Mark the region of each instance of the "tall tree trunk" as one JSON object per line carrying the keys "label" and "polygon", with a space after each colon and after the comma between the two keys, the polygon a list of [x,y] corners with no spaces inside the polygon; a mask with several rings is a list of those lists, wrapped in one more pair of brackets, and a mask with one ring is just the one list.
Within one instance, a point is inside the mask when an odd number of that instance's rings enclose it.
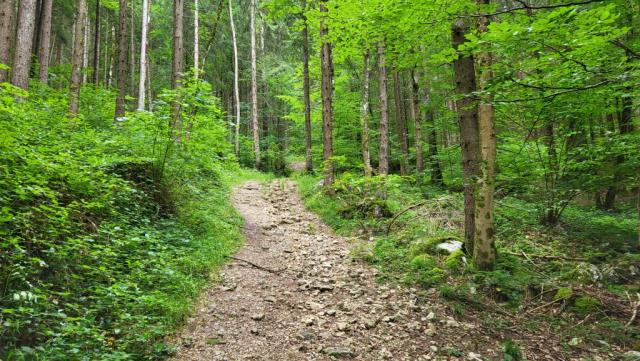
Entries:
{"label": "tall tree trunk", "polygon": [[[493,74],[491,68],[493,61],[493,55],[489,52],[483,52],[478,55],[478,61],[480,69],[479,87],[483,94],[480,98],[480,103],[478,107],[478,119],[480,154],[481,155],[480,174],[476,196],[474,252],[473,257],[475,265],[479,270],[489,270],[494,268],[496,256],[493,222],[494,218],[494,208],[495,168],[497,151],[496,146],[495,115],[493,104],[493,96],[486,91]],[[478,32],[483,33],[488,31],[489,17],[481,16],[478,23]],[[476,0],[479,5],[489,4],[491,0]]]}
{"label": "tall tree trunk", "polygon": [[200,59],[199,52],[199,7],[198,0],[194,0],[194,75],[197,80],[199,76],[199,57]]}
{"label": "tall tree trunk", "polygon": [[[475,184],[479,174],[478,157],[480,153],[478,116],[477,107],[472,94],[476,91],[476,84],[474,60],[472,56],[460,53],[454,62],[455,90],[459,97],[456,102],[461,140],[464,187],[465,238],[465,247],[468,254],[473,255],[475,228]],[[466,41],[465,37],[469,30],[468,25],[462,20],[457,20],[452,29],[452,45],[456,50]]]}
{"label": "tall tree trunk", "polygon": [[251,97],[252,113],[253,145],[255,160],[255,168],[259,170],[261,166],[260,143],[258,113],[257,84],[257,66],[256,43],[256,16],[257,0],[251,0],[250,9],[250,26],[251,48]]}
{"label": "tall tree trunk", "polygon": [[396,131],[401,152],[400,173],[402,175],[407,175],[408,143],[406,125],[406,118],[401,89],[401,81],[399,72],[396,70],[393,72],[394,88],[395,119],[396,121]]}
{"label": "tall tree trunk", "polygon": [[380,111],[381,113],[380,118],[380,122],[379,167],[379,174],[383,175],[387,175],[389,171],[389,133],[388,110],[387,83],[387,70],[385,62],[385,46],[384,42],[381,42],[378,47],[379,83]]}
{"label": "tall tree trunk", "polygon": [[138,89],[138,104],[137,109],[142,112],[145,108],[145,94],[147,59],[146,55],[147,45],[147,32],[149,20],[149,0],[143,0],[142,8],[141,29],[140,58],[139,78]]}
{"label": "tall tree trunk", "polygon": [[[184,0],[173,0],[173,53],[172,70],[171,85],[173,90],[180,86],[180,81],[182,74],[184,71],[184,54],[183,29],[184,21],[183,17],[184,11]],[[180,140],[180,130],[182,127],[181,115],[180,114],[181,111],[179,102],[177,100],[172,102],[172,124],[171,124],[174,134],[174,138],[178,143]]]}
{"label": "tall tree trunk", "polygon": [[82,78],[83,50],[85,45],[84,42],[84,27],[86,26],[87,8],[86,0],[77,0],[76,5],[76,17],[74,26],[75,30],[74,33],[76,37],[72,51],[72,67],[70,85],[69,106],[69,110],[71,117],[76,117],[78,113],[81,84]]}
{"label": "tall tree trunk", "polygon": [[113,84],[113,80],[114,64],[116,60],[117,53],[116,36],[116,32],[115,25],[111,25],[111,47],[109,57],[108,69],[107,80],[108,87],[111,87]]}
{"label": "tall tree trunk", "polygon": [[136,53],[135,50],[135,25],[134,21],[135,17],[135,1],[130,1],[131,6],[130,11],[129,17],[130,25],[129,32],[130,30],[129,39],[129,56],[128,63],[129,67],[128,76],[128,92],[131,96],[135,96],[135,93],[137,89],[137,84],[135,80],[136,59],[135,58]]}
{"label": "tall tree trunk", "polygon": [[331,49],[331,45],[328,39],[328,30],[325,21],[328,11],[326,4],[327,0],[321,0],[320,4],[321,20],[320,26],[321,48],[321,64],[322,80],[321,89],[323,110],[322,108],[323,130],[323,150],[324,172],[324,187],[329,193],[334,180],[334,166],[332,161],[333,153],[333,141],[332,137],[333,123],[332,101],[333,81],[333,69]]}
{"label": "tall tree trunk", "polygon": [[430,169],[430,183],[435,186],[444,186],[442,170],[439,159],[438,155],[437,140],[437,135],[435,125],[434,113],[432,109],[427,110],[428,129],[428,147],[429,145],[428,154],[428,158]]}
{"label": "tall tree trunk", "polygon": [[305,168],[307,172],[313,172],[312,149],[311,108],[310,93],[309,57],[309,48],[308,23],[305,13],[307,6],[306,0],[302,0],[303,18],[304,23],[303,32],[303,81],[304,105],[305,127]]}
{"label": "tall tree trunk", "polygon": [[43,0],[41,14],[40,38],[38,50],[38,57],[40,65],[39,72],[39,80],[47,85],[48,79],[49,57],[51,41],[51,28],[52,6],[53,0]]}
{"label": "tall tree trunk", "polygon": [[411,73],[412,83],[412,103],[411,111],[415,126],[415,138],[416,160],[416,173],[418,182],[420,183],[423,177],[424,167],[423,139],[422,126],[422,116],[420,108],[420,100],[419,91],[420,91],[418,75],[414,69]]}
{"label": "tall tree trunk", "polygon": [[95,16],[94,35],[93,62],[92,60],[92,83],[97,85],[99,80],[99,71],[100,55],[100,39],[101,41],[100,32],[100,28],[101,22],[100,11],[101,9],[100,0],[96,0]]}
{"label": "tall tree trunk", "polygon": [[13,65],[11,83],[14,85],[23,89],[28,89],[29,81],[29,73],[30,73],[33,38],[35,29],[36,0],[21,0],[19,6],[18,18],[15,43]]}
{"label": "tall tree trunk", "polygon": [[233,15],[232,4],[232,0],[228,1],[231,31],[232,35],[233,51],[234,82],[234,89],[235,109],[236,113],[235,128],[235,154],[238,159],[240,155],[240,142],[239,138],[240,134],[240,102],[239,79],[238,53],[236,33],[235,25]]}
{"label": "tall tree trunk", "polygon": [[370,158],[369,142],[370,138],[369,131],[369,122],[370,102],[369,98],[370,88],[370,56],[368,51],[365,51],[363,59],[363,89],[362,112],[362,125],[363,129],[362,134],[362,146],[364,169],[365,176],[368,177],[372,176],[372,170]]}
{"label": "tall tree trunk", "polygon": [[125,101],[127,86],[127,49],[128,45],[127,18],[127,0],[119,0],[119,30],[118,37],[119,35],[118,57],[117,84],[118,92],[116,100],[115,116],[114,118],[116,122],[117,120],[125,115]]}
{"label": "tall tree trunk", "polygon": [[[633,110],[633,99],[629,96],[621,97],[621,109],[619,113],[618,130],[620,136],[624,136],[633,132],[634,129],[632,116]],[[620,170],[620,166],[625,162],[625,155],[618,155],[613,163],[615,164],[614,171],[614,182],[607,190],[603,206],[604,210],[613,210],[615,207],[615,200],[623,175]],[[634,89],[627,89],[630,95]]]}
{"label": "tall tree trunk", "polygon": [[[87,9],[87,15],[85,20],[83,37],[84,35],[83,44],[83,63],[82,68],[85,69],[88,67],[89,55],[89,33],[90,25],[88,13]],[[85,85],[87,76],[86,72],[83,71],[82,76],[82,83]]]}
{"label": "tall tree trunk", "polygon": [[[0,63],[9,66],[10,64],[11,52],[14,36],[15,0],[0,0]],[[0,69],[0,82],[5,82],[9,80],[9,71]]]}

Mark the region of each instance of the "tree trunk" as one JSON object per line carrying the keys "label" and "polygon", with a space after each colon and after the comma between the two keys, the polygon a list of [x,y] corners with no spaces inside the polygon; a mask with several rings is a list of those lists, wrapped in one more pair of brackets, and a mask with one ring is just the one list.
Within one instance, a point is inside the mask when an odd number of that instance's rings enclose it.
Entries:
{"label": "tree trunk", "polygon": [[238,159],[240,155],[240,142],[239,138],[240,134],[240,103],[239,80],[238,52],[235,25],[233,17],[232,0],[228,0],[229,12],[231,31],[232,35],[233,53],[234,79],[234,89],[235,109],[236,113],[235,128],[235,154]]}
{"label": "tree trunk", "polygon": [[430,172],[430,184],[436,186],[443,186],[443,178],[439,158],[438,160],[437,137],[434,116],[433,105],[431,101],[429,86],[425,85],[423,93],[423,100],[427,107],[425,112],[426,116],[428,131],[428,135],[427,139],[428,143],[428,160]]}
{"label": "tree trunk", "polygon": [[387,175],[389,171],[389,135],[388,112],[387,83],[387,69],[385,63],[385,58],[384,54],[385,50],[385,46],[384,42],[381,42],[378,47],[379,75],[379,81],[380,113],[380,122],[379,167],[379,175]]}
{"label": "tree trunk", "polygon": [[109,60],[108,72],[107,81],[108,87],[111,87],[113,84],[113,72],[114,64],[116,60],[117,51],[116,40],[116,32],[115,27],[113,24],[111,27],[111,46]]}
{"label": "tree trunk", "polygon": [[[173,90],[180,86],[180,81],[184,68],[183,18],[184,8],[184,0],[173,0],[173,52],[172,71],[171,84]],[[182,127],[180,103],[175,99],[172,103],[172,121],[171,126],[173,130],[173,134],[175,141],[180,142],[180,136],[179,134]]]}
{"label": "tree trunk", "polygon": [[305,127],[305,151],[306,155],[305,162],[305,168],[307,172],[313,172],[312,149],[311,108],[310,93],[309,57],[309,46],[308,25],[306,16],[304,13],[306,10],[306,0],[302,1],[304,28],[303,26],[303,59],[304,105]]}
{"label": "tree trunk", "polygon": [[40,65],[39,72],[39,80],[47,85],[48,79],[49,57],[51,41],[51,28],[52,6],[53,0],[43,0],[41,14],[40,40],[38,50],[38,57]]}
{"label": "tree trunk", "polygon": [[408,144],[406,126],[406,117],[403,102],[401,88],[401,82],[399,73],[396,69],[393,73],[394,87],[395,121],[396,119],[396,131],[401,152],[400,173],[403,176],[407,174]]}
{"label": "tree trunk", "polygon": [[87,5],[86,0],[77,0],[76,5],[76,17],[74,26],[75,30],[74,33],[76,37],[72,51],[72,67],[70,84],[69,107],[69,111],[72,117],[76,117],[78,113],[80,92],[81,86],[83,57],[82,59],[84,44],[84,28],[86,24],[87,10]]}
{"label": "tree trunk", "polygon": [[370,88],[370,56],[368,51],[365,51],[363,59],[364,66],[363,67],[363,89],[362,112],[362,125],[363,129],[362,134],[362,146],[364,169],[364,173],[366,177],[371,177],[373,172],[371,166],[369,144],[369,122],[370,102],[369,98]]}
{"label": "tree trunk", "polygon": [[[479,136],[478,113],[473,94],[476,90],[476,84],[474,60],[472,56],[459,53],[454,63],[455,90],[459,97],[456,102],[456,108],[458,112],[458,120],[460,132],[462,153],[462,161],[464,185],[465,241],[465,247],[468,254],[473,255],[475,228],[475,184],[479,174],[478,157],[480,153]],[[469,30],[468,25],[462,20],[458,20],[452,28],[452,46],[457,50],[466,40],[465,36]]]}
{"label": "tree trunk", "polygon": [[[493,61],[493,53],[483,52],[478,55],[478,63],[480,68],[479,87],[483,94],[480,98],[480,103],[478,107],[478,117],[479,139],[481,160],[480,165],[480,174],[476,196],[475,223],[475,231],[473,259],[476,267],[481,270],[490,270],[494,268],[496,256],[493,222],[494,218],[494,200],[496,151],[495,111],[492,104],[493,96],[486,91],[493,74],[491,68]],[[486,16],[479,17],[478,28],[480,33],[487,32],[490,19]],[[476,0],[479,5],[489,4],[491,0]]]}
{"label": "tree trunk", "polygon": [[142,8],[141,29],[140,57],[140,61],[138,89],[138,105],[137,109],[142,112],[145,108],[145,96],[146,74],[147,61],[146,57],[147,41],[147,32],[149,20],[149,0],[143,0]]}
{"label": "tree trunk", "polygon": [[[87,10],[87,14],[84,26],[84,30],[83,37],[84,35],[83,44],[83,63],[82,68],[85,69],[88,67],[89,55],[89,31],[90,25],[88,13],[88,8]],[[83,71],[82,76],[82,83],[85,84],[86,82],[86,76],[87,78],[86,72]]]}
{"label": "tree trunk", "polygon": [[[613,210],[615,207],[615,199],[623,176],[620,171],[620,167],[625,161],[625,155],[619,155],[615,158],[614,165],[614,176],[613,183],[607,190],[602,208],[606,210]],[[619,135],[624,137],[624,136],[633,132],[633,122],[632,118],[633,106],[633,102],[631,96],[621,97],[621,109],[619,113],[618,128]],[[632,93],[632,89],[627,89],[630,95]]]}
{"label": "tree trunk", "polygon": [[415,138],[416,160],[416,169],[417,179],[420,184],[423,176],[424,166],[423,140],[422,125],[422,114],[420,109],[419,92],[419,78],[414,69],[411,73],[412,83],[412,104],[411,111],[415,126]]}
{"label": "tree trunk", "polygon": [[327,191],[331,192],[330,188],[334,180],[334,167],[332,159],[333,155],[332,133],[333,123],[332,101],[333,81],[333,69],[331,49],[331,45],[328,39],[328,29],[325,22],[328,10],[326,6],[327,0],[321,0],[320,5],[320,12],[322,13],[320,26],[321,48],[321,66],[322,78],[321,91],[322,95],[323,143],[324,179],[324,186]]}
{"label": "tree trunk", "polygon": [[256,14],[257,0],[251,0],[250,9],[250,26],[251,48],[251,97],[252,113],[253,145],[255,160],[255,168],[259,170],[261,166],[260,143],[258,113],[257,84],[257,66],[256,43]]}
{"label": "tree trunk", "polygon": [[135,80],[136,59],[135,58],[135,25],[134,21],[135,17],[135,1],[130,1],[131,6],[129,19],[130,23],[129,46],[129,57],[128,62],[129,67],[128,76],[129,79],[128,84],[128,92],[131,96],[135,96],[135,92],[137,89],[137,84]]}
{"label": "tree trunk", "polygon": [[[9,66],[10,64],[11,51],[13,43],[14,34],[15,0],[0,0],[0,63]],[[9,80],[9,71],[0,69],[0,82],[5,82]]]}
{"label": "tree trunk", "polygon": [[96,85],[98,84],[99,75],[100,47],[100,21],[101,23],[100,11],[101,9],[100,0],[96,0],[95,16],[94,35],[94,46],[93,50],[92,71],[92,83]]}
{"label": "tree trunk", "polygon": [[29,81],[29,73],[30,73],[33,38],[35,29],[35,24],[36,0],[21,0],[19,6],[18,19],[14,52],[13,65],[11,83],[14,85],[23,89],[28,89]]}
{"label": "tree trunk", "polygon": [[126,0],[119,0],[119,33],[118,60],[117,81],[118,95],[117,93],[115,115],[114,119],[116,122],[125,115],[125,103],[127,79],[127,49],[128,45],[127,38],[128,33],[127,30],[127,4]]}
{"label": "tree trunk", "polygon": [[429,131],[428,129],[428,143],[429,147],[428,152],[428,158],[430,169],[430,183],[435,186],[441,187],[444,186],[442,170],[439,159],[438,155],[437,140],[437,135],[436,131],[435,124],[434,114],[432,109],[430,109],[427,114]]}
{"label": "tree trunk", "polygon": [[199,17],[199,7],[198,0],[194,0],[194,75],[195,79],[198,79],[199,75]]}

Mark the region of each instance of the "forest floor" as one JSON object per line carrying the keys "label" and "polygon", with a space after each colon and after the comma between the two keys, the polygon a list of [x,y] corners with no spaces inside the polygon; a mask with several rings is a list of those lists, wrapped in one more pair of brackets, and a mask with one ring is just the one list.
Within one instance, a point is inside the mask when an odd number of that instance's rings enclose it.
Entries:
{"label": "forest floor", "polygon": [[516,337],[527,360],[609,360],[614,355],[586,349],[567,357],[558,339],[549,329],[500,331],[492,330],[478,322],[478,314],[455,315],[435,291],[377,282],[378,271],[370,265],[351,256],[352,240],[337,236],[318,217],[305,209],[294,181],[278,180],[269,183],[249,182],[235,188],[233,202],[245,221],[246,244],[221,271],[219,283],[204,292],[197,309],[178,338],[179,348],[175,360],[328,360],[336,358],[365,360],[503,360],[503,340]]}

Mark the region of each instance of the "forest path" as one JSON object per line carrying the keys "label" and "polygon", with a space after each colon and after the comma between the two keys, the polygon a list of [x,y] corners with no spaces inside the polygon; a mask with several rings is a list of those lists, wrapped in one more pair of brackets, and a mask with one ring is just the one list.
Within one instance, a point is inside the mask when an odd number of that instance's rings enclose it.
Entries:
{"label": "forest path", "polygon": [[221,271],[222,282],[205,292],[197,311],[179,337],[180,347],[176,360],[330,360],[335,357],[359,360],[418,360],[447,359],[453,349],[460,353],[461,359],[480,360],[480,352],[484,358],[494,359],[499,344],[476,330],[474,325],[455,321],[442,304],[424,302],[437,297],[418,297],[418,289],[397,287],[376,283],[377,270],[349,256],[349,240],[337,236],[316,216],[305,209],[293,182],[279,180],[266,184],[251,181],[236,188],[232,200],[245,221],[246,244]]}

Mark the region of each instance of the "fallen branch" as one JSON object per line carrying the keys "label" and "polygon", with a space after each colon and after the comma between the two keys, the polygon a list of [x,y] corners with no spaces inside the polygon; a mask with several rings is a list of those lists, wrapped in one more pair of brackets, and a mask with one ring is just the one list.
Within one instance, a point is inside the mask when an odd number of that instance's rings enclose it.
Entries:
{"label": "fallen branch", "polygon": [[275,270],[261,266],[250,261],[233,256],[225,256],[228,258],[248,264],[258,269],[271,273],[277,274],[282,272],[284,270]]}
{"label": "fallen branch", "polygon": [[585,258],[575,257],[558,256],[552,255],[542,255],[530,254],[528,255],[523,252],[521,253],[505,251],[503,251],[500,253],[512,255],[520,257],[523,257],[529,260],[531,259],[529,257],[544,259],[551,259],[571,261],[574,261],[585,262],[589,260]]}
{"label": "fallen branch", "polygon": [[632,304],[633,309],[631,318],[629,320],[625,325],[625,327],[627,327],[631,326],[636,318],[638,311],[639,306],[640,308],[640,293],[637,293],[638,301],[634,302],[630,301],[632,300],[627,291],[627,296],[629,300]]}
{"label": "fallen branch", "polygon": [[419,207],[424,205],[428,202],[427,201],[423,201],[423,202],[418,203],[408,207],[396,214],[392,219],[387,227],[386,234],[387,236],[389,233],[391,228],[397,219],[403,214],[411,210]]}
{"label": "fallen branch", "polygon": [[549,302],[542,305],[526,311],[517,317],[521,318],[529,314],[541,309],[545,308],[558,302],[564,300],[560,298]]}

